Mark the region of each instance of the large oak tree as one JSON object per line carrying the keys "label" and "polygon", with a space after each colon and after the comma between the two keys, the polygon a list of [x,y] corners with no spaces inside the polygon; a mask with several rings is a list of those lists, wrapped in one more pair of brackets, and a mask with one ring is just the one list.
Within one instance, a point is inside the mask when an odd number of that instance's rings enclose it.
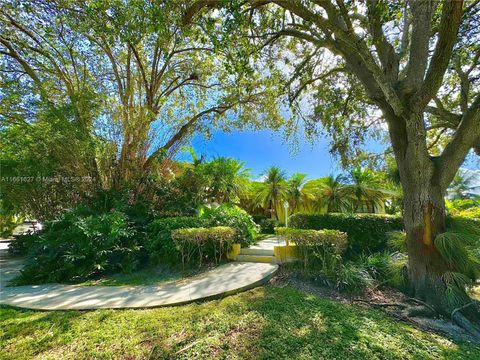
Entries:
{"label": "large oak tree", "polygon": [[[452,305],[445,302],[446,274],[456,270],[439,252],[435,244],[436,236],[445,231],[445,215],[444,196],[447,188],[470,151],[480,149],[480,92],[478,86],[480,43],[478,14],[480,6],[478,1],[403,1],[393,2],[377,0],[358,1],[330,0],[307,1],[291,0],[271,0],[227,1],[203,0],[191,5],[185,15],[185,23],[200,21],[204,18],[222,18],[229,31],[236,29],[238,35],[250,49],[264,50],[274,63],[281,63],[288,76],[287,85],[292,102],[308,92],[314,108],[308,120],[320,122],[332,133],[334,150],[345,156],[357,145],[368,129],[379,130],[378,125],[383,121],[387,126],[392,149],[399,169],[404,195],[404,221],[407,234],[410,279],[414,287],[415,296],[433,305],[448,315],[453,311]],[[220,10],[222,15],[218,17],[217,11],[205,11],[213,6]],[[375,110],[382,112],[377,120]]]}

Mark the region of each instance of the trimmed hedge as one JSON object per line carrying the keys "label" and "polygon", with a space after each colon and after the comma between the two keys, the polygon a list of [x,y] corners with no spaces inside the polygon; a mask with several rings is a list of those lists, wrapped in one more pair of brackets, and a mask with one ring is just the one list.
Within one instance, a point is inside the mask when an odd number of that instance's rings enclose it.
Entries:
{"label": "trimmed hedge", "polygon": [[255,223],[252,218],[245,210],[233,205],[223,205],[213,208],[203,208],[200,212],[200,217],[178,217],[164,218],[155,220],[147,226],[147,236],[144,246],[152,263],[157,264],[161,262],[168,262],[172,263],[180,260],[180,254],[172,238],[171,233],[173,230],[190,228],[204,228],[220,226],[227,226],[235,229],[235,241],[245,247],[253,243],[258,231],[258,227]]}
{"label": "trimmed hedge", "polygon": [[179,253],[171,235],[173,230],[189,228],[195,228],[206,227],[209,225],[207,219],[196,217],[172,217],[154,220],[147,228],[147,238],[144,246],[148,253],[150,260],[153,264],[157,264],[163,261],[168,261],[172,263],[179,260]]}
{"label": "trimmed hedge", "polygon": [[403,230],[403,220],[400,216],[371,214],[305,214],[298,213],[291,216],[289,220],[290,227],[300,229],[310,229],[315,230],[326,229],[339,230],[348,234],[348,253],[359,254],[363,252],[369,252],[384,251],[387,247],[387,233],[394,231]]}
{"label": "trimmed hedge", "polygon": [[230,227],[217,226],[219,227],[203,228],[191,228],[172,230],[172,238],[178,249],[182,255],[182,264],[191,263],[197,260],[200,266],[204,258],[208,260],[213,259],[216,264],[218,264],[228,250],[235,239],[236,230]]}
{"label": "trimmed hedge", "polygon": [[347,234],[337,230],[314,230],[296,229],[281,227],[276,227],[275,233],[289,242],[296,245],[302,259],[303,259],[305,268],[313,262],[318,262],[324,272],[336,269],[341,263],[341,255],[347,247]]}

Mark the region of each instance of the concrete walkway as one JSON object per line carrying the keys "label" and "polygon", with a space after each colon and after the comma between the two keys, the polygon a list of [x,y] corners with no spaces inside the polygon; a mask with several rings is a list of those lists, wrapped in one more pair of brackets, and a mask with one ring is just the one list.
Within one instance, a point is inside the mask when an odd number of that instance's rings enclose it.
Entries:
{"label": "concrete walkway", "polygon": [[2,289],[6,286],[8,282],[19,274],[24,265],[24,258],[12,258],[8,253],[8,248],[9,242],[2,239],[0,239],[0,299]]}
{"label": "concrete walkway", "polygon": [[286,245],[285,240],[282,239],[277,237],[272,236],[262,240],[255,244],[249,247],[249,249],[264,249],[273,250],[275,246],[284,246]]}
{"label": "concrete walkway", "polygon": [[267,263],[256,263],[232,262],[220,266],[210,271],[189,279],[161,286],[82,286],[54,284],[29,286],[9,287],[0,289],[0,304],[24,308],[43,310],[79,310],[131,308],[145,308],[184,304],[189,302],[217,298],[246,290],[265,283],[278,270],[278,265]]}

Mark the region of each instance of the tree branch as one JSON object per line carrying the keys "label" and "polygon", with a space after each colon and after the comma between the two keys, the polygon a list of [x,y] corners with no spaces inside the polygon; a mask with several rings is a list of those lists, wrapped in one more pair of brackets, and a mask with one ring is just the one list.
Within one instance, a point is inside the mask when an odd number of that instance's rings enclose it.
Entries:
{"label": "tree branch", "polygon": [[440,177],[439,182],[442,188],[446,189],[454,177],[458,168],[460,167],[469,151],[474,147],[478,147],[480,143],[480,95],[479,93],[467,112],[463,114],[462,119],[450,143],[445,148],[439,159],[440,169]]}
{"label": "tree branch", "polygon": [[425,79],[419,91],[418,98],[420,102],[419,106],[422,108],[427,105],[430,100],[435,96],[442,83],[444,75],[450,60],[457,37],[458,30],[461,22],[463,11],[462,12],[463,0],[449,1],[446,0],[443,4],[442,18],[440,24],[438,39]]}

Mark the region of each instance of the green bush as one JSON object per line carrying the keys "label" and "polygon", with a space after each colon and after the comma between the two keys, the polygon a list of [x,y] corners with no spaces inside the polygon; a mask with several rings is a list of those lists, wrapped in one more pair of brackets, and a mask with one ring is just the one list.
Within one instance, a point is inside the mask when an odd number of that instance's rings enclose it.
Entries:
{"label": "green bush", "polygon": [[475,207],[477,208],[471,208],[455,212],[455,215],[467,218],[474,219],[480,221],[480,207]]}
{"label": "green bush", "polygon": [[448,216],[446,220],[446,226],[449,231],[457,232],[463,234],[470,239],[471,245],[478,244],[480,247],[480,220],[463,217],[457,216]]}
{"label": "green bush", "polygon": [[257,216],[253,216],[253,218],[256,224],[258,224],[260,228],[260,232],[263,234],[274,234],[275,232],[275,227],[279,227],[279,221],[275,219],[269,218],[263,215],[255,215]]}
{"label": "green bush", "polygon": [[304,267],[310,266],[317,267],[322,271],[334,271],[341,262],[341,255],[345,250],[347,246],[347,234],[336,230],[308,230],[279,227],[275,229],[275,233],[290,243],[295,244],[304,262]]}
{"label": "green bush", "polygon": [[200,217],[206,220],[208,224],[207,226],[227,226],[236,229],[236,235],[235,242],[240,243],[243,247],[247,247],[253,243],[258,233],[259,229],[258,225],[254,221],[251,215],[250,215],[244,210],[234,205],[224,204],[219,206],[210,208],[207,207],[203,207],[200,212]]}
{"label": "green bush", "polygon": [[363,214],[299,214],[291,215],[289,224],[292,228],[320,230],[321,229],[332,229],[348,233],[348,253],[359,254],[363,252],[367,252],[371,253],[385,250],[387,246],[387,232],[403,229],[403,221],[401,217],[389,215]]}
{"label": "green bush", "polygon": [[12,235],[13,231],[20,222],[21,222],[21,218],[18,217],[2,209],[2,203],[0,199],[0,237],[8,237]]}
{"label": "green bush", "polygon": [[253,243],[254,239],[257,235],[258,227],[248,213],[238,207],[231,205],[222,205],[215,208],[202,208],[200,212],[200,217],[173,217],[154,220],[147,228],[147,234],[145,244],[145,248],[152,263],[156,264],[162,262],[174,262],[180,260],[180,254],[172,238],[171,233],[173,230],[189,228],[201,228],[221,226],[227,226],[236,229],[234,242],[240,243],[244,246],[248,246]]}
{"label": "green bush", "polygon": [[130,272],[136,268],[138,255],[140,248],[137,242],[136,233],[134,229],[128,221],[126,215],[120,212],[113,211],[110,213],[84,216],[74,212],[67,212],[61,215],[57,220],[46,222],[43,230],[29,238],[30,247],[27,264],[18,281],[22,283],[63,282],[79,282],[103,274],[117,272]]}
{"label": "green bush", "polygon": [[171,235],[173,230],[188,228],[206,227],[209,226],[207,219],[196,217],[169,217],[155,220],[147,226],[147,234],[144,246],[149,256],[150,261],[154,264],[157,264],[161,262],[168,262],[172,263],[179,260],[179,253]]}
{"label": "green bush", "polygon": [[471,209],[473,208],[478,209],[480,206],[480,196],[475,198],[459,199],[455,199],[450,201],[446,199],[446,207],[449,212],[453,215],[454,215],[459,211]]}
{"label": "green bush", "polygon": [[10,256],[27,256],[30,250],[36,246],[42,239],[35,233],[28,232],[28,233],[16,235],[14,236],[15,240],[10,242],[8,250]]}
{"label": "green bush", "polygon": [[235,238],[236,230],[230,227],[220,227],[202,228],[191,228],[172,230],[172,238],[178,249],[182,255],[182,264],[184,265],[197,261],[200,267],[204,259],[208,261],[213,261],[217,265],[229,249]]}

